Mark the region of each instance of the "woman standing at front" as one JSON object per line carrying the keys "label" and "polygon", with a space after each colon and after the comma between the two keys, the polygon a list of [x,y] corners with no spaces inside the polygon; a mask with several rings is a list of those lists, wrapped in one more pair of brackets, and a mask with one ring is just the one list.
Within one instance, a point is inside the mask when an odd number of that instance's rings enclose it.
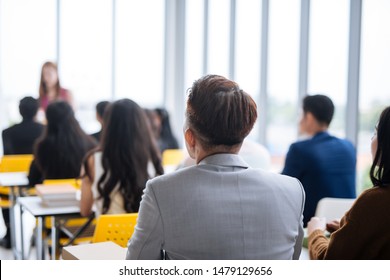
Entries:
{"label": "woman standing at front", "polygon": [[61,87],[58,72],[58,68],[56,64],[52,62],[48,61],[43,64],[41,72],[41,76],[39,90],[39,96],[40,108],[44,111],[46,111],[48,105],[53,102],[61,100],[66,102],[72,106],[73,104],[73,100],[72,95],[69,90]]}

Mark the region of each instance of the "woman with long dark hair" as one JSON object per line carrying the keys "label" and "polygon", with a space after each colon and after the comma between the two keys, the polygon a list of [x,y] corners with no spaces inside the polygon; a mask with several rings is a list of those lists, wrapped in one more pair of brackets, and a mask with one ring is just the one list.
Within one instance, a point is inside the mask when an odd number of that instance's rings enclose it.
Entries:
{"label": "woman with long dark hair", "polygon": [[160,155],[144,112],[135,101],[127,99],[121,99],[108,106],[104,116],[103,132],[99,149],[94,151],[87,156],[81,172],[83,178],[82,183],[81,202],[80,206],[82,215],[88,216],[91,213],[94,202],[96,206],[96,214],[124,213],[137,212],[140,204],[142,194],[147,180],[157,175],[163,174]]}
{"label": "woman with long dark hair", "polygon": [[[387,107],[381,114],[375,133],[372,139],[371,150],[373,161],[370,172],[370,177],[374,187],[367,190],[360,195],[352,207],[344,216],[339,223],[333,222],[326,225],[324,221],[317,217],[313,217],[308,224],[309,244],[310,259],[390,259],[390,107]],[[331,235],[329,241],[324,235],[324,231],[326,227],[330,231],[334,231]]]}
{"label": "woman with long dark hair", "polygon": [[67,102],[61,101],[57,101],[50,104],[47,108],[46,113],[47,125],[42,136],[37,141],[34,148],[34,160],[30,166],[29,181],[31,186],[40,183],[45,179],[59,179],[78,178],[83,158],[88,152],[96,146],[96,142],[82,130],[78,122],[75,118],[73,110]]}

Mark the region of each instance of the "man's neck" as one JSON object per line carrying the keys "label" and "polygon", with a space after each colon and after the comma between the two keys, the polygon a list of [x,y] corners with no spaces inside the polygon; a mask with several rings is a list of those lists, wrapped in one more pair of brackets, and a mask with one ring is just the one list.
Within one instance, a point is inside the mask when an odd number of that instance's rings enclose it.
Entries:
{"label": "man's neck", "polygon": [[206,150],[202,148],[199,148],[196,153],[195,158],[197,164],[205,158],[212,155],[217,154],[225,153],[236,154],[240,151],[241,145],[241,144],[238,145],[230,147],[222,146],[224,145],[214,147],[214,148]]}

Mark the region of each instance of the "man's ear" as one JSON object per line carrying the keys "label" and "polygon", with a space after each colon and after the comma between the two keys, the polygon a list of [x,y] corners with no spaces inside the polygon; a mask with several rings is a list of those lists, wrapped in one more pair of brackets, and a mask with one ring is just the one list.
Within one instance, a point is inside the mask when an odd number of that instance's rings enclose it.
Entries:
{"label": "man's ear", "polygon": [[188,128],[188,130],[187,128],[184,134],[185,140],[187,144],[190,148],[194,148],[196,141],[192,130]]}
{"label": "man's ear", "polygon": [[307,112],[305,115],[306,120],[308,124],[313,125],[315,123],[317,123],[317,120],[311,112]]}

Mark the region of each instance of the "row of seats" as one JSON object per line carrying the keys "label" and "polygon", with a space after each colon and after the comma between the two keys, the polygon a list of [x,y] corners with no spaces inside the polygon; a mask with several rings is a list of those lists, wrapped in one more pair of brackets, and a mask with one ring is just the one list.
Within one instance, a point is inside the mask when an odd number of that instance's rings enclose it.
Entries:
{"label": "row of seats", "polygon": [[[121,246],[126,247],[128,241],[133,233],[138,213],[131,214],[109,215],[101,215],[97,221],[93,218],[76,218],[68,219],[62,226],[69,232],[76,235],[63,238],[59,241],[62,246],[66,246],[70,244],[77,244],[89,242],[95,242],[112,241]],[[317,208],[316,216],[326,217],[328,221],[341,217],[352,205],[354,199],[325,198],[319,201]],[[30,164],[33,158],[33,155],[14,155],[10,156],[3,156],[0,162],[0,172],[28,172]],[[179,164],[185,155],[182,150],[166,150],[163,155],[163,165],[166,166]],[[70,184],[80,189],[80,180],[74,179],[57,179],[55,180],[46,180],[42,183],[45,185]],[[0,193],[4,195],[9,194],[9,188],[5,187],[0,187]],[[2,200],[1,207],[9,207],[6,201]],[[51,227],[49,218],[46,222],[47,229]],[[81,228],[83,231],[76,231]],[[30,195],[35,193],[30,192]]]}
{"label": "row of seats", "polygon": [[[138,213],[131,214],[111,215],[101,215],[97,221],[93,217],[85,218],[72,218],[64,220],[59,226],[61,231],[65,233],[69,238],[60,238],[60,246],[66,246],[72,244],[78,244],[90,242],[99,242],[111,240],[121,246],[125,247],[134,230]],[[30,165],[33,159],[33,155],[5,155],[0,160],[0,172],[24,172],[28,173]],[[183,150],[166,150],[163,155],[162,161],[164,166],[176,166],[181,162],[184,157]],[[69,184],[79,189],[81,185],[81,181],[76,179],[57,179],[55,180],[45,180],[42,184],[47,185]],[[0,207],[7,208],[11,206],[9,200],[4,198],[10,194],[9,188],[0,186],[0,194],[3,195],[3,199],[0,198]],[[30,189],[22,195],[35,195],[35,189]],[[46,218],[45,228],[51,228],[51,220]]]}

